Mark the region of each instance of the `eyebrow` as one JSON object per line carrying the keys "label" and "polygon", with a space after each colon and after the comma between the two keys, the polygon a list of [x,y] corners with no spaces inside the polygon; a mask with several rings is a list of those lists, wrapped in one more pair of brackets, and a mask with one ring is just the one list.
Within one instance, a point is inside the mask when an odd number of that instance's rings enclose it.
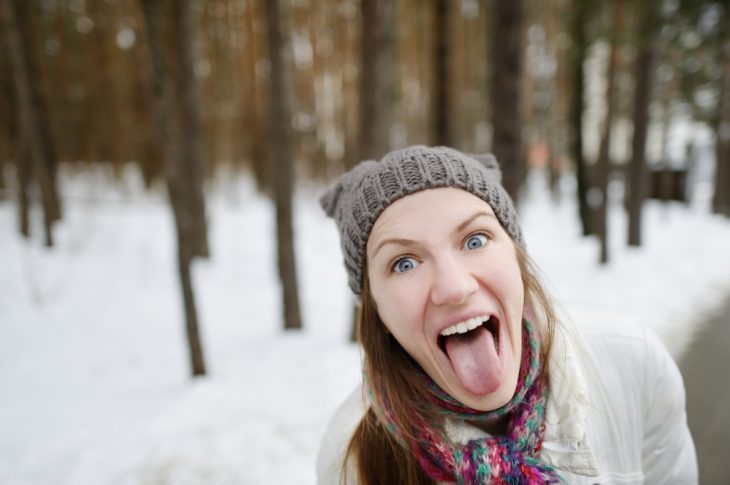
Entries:
{"label": "eyebrow", "polygon": [[[410,246],[419,244],[417,241],[404,238],[390,238],[382,241],[377,245],[372,254],[373,258],[383,246],[390,244],[395,244],[403,246]],[[466,219],[457,226],[454,233],[458,233],[464,230],[477,219],[480,217],[488,217],[494,219],[497,217],[493,214],[485,211],[479,211]]]}

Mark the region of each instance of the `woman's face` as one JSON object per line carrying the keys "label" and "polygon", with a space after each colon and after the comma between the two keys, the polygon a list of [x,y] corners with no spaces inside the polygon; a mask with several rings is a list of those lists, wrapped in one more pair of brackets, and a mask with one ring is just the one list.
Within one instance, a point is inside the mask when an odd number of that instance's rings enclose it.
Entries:
{"label": "woman's face", "polygon": [[513,242],[501,226],[489,205],[471,193],[455,188],[440,188],[421,191],[398,200],[388,207],[375,222],[366,248],[370,290],[382,321],[401,345],[442,389],[467,406],[484,411],[495,409],[507,403],[514,394],[519,371],[522,349],[521,326],[524,303],[524,289]]}

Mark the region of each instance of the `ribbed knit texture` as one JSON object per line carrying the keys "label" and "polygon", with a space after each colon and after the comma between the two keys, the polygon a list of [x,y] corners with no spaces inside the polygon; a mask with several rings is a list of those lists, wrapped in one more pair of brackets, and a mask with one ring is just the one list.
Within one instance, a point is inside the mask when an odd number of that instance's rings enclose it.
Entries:
{"label": "ribbed knit texture", "polygon": [[345,174],[320,199],[322,207],[329,216],[334,218],[340,233],[340,240],[350,288],[357,296],[361,293],[366,244],[375,221],[390,204],[403,197],[425,189],[444,187],[454,187],[463,189],[482,199],[491,207],[500,223],[515,243],[524,248],[524,241],[512,201],[500,183],[501,173],[496,158],[492,154],[466,155],[456,150],[444,147],[428,147],[419,145],[389,153],[380,162],[364,161]]}
{"label": "ribbed knit texture", "polygon": [[443,430],[443,423],[429,423],[417,415],[409,431],[403,430],[395,420],[389,405],[390,400],[382,388],[371,383],[366,374],[365,381],[371,395],[373,409],[379,420],[401,445],[409,449],[428,476],[436,480],[467,485],[486,484],[515,484],[532,485],[554,483],[564,483],[554,469],[537,458],[542,444],[544,429],[544,416],[548,390],[540,376],[539,341],[538,333],[531,323],[523,321],[523,357],[515,394],[508,404],[496,410],[485,412],[472,409],[453,399],[424,373],[433,399],[429,405],[445,418],[478,422],[488,422],[506,416],[508,420],[507,433],[503,436],[495,436],[471,441],[464,445],[452,443]]}

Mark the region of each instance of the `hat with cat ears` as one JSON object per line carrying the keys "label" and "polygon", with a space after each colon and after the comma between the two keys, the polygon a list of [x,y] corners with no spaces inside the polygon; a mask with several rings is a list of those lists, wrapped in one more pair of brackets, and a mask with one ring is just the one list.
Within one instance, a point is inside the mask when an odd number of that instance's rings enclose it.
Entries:
{"label": "hat with cat ears", "polygon": [[340,241],[350,288],[358,296],[362,290],[363,272],[366,245],[373,225],[382,212],[396,200],[422,190],[444,187],[461,188],[484,200],[492,209],[500,223],[515,243],[524,249],[525,245],[513,202],[501,184],[501,172],[496,158],[491,154],[466,154],[447,147],[430,147],[418,145],[388,153],[381,161],[363,161],[348,172],[342,175],[336,183],[321,196],[320,202],[327,215],[334,219],[340,234]]}

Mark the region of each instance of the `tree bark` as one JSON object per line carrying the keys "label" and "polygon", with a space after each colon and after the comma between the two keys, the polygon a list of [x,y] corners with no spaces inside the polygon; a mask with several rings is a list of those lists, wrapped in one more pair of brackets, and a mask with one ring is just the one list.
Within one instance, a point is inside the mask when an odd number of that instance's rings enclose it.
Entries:
{"label": "tree bark", "polygon": [[712,209],[714,213],[721,214],[730,217],[730,15],[725,11],[723,22],[720,52],[722,71],[718,112],[716,118],[716,144],[715,148],[716,162],[714,193],[712,201]]}
{"label": "tree bark", "polygon": [[493,138],[492,143],[492,151],[500,163],[503,175],[502,184],[516,203],[527,171],[522,140],[521,93],[523,62],[523,34],[525,19],[524,0],[496,0],[493,30],[493,37],[491,89]]}
{"label": "tree bark", "polygon": [[449,62],[450,29],[449,0],[435,0],[435,16],[434,21],[436,25],[434,40],[434,53],[433,66],[434,70],[433,89],[434,93],[433,100],[433,140],[436,145],[451,146],[452,141],[451,132],[451,126],[449,114],[450,101]]}
{"label": "tree bark", "polygon": [[642,209],[646,194],[647,173],[646,164],[646,143],[649,121],[649,108],[654,81],[653,76],[657,49],[656,28],[658,21],[658,3],[653,0],[647,0],[636,3],[636,8],[641,9],[638,35],[639,45],[638,53],[635,63],[635,76],[636,82],[634,99],[632,155],[629,167],[629,172],[627,192],[628,226],[628,246],[640,246],[642,239],[641,235],[642,225]]}
{"label": "tree bark", "polygon": [[266,5],[268,43],[271,68],[270,125],[270,163],[275,172],[273,176],[276,208],[276,216],[279,275],[283,291],[284,329],[302,329],[299,303],[294,241],[292,200],[293,186],[293,155],[289,79],[285,53],[288,48],[288,31],[285,26],[280,0],[269,0]]}
{"label": "tree bark", "polygon": [[34,26],[28,9],[32,8],[32,4],[23,0],[15,0],[16,19],[20,28],[18,29],[28,77],[28,86],[31,96],[32,109],[36,114],[37,129],[39,136],[41,154],[40,165],[35,168],[38,172],[37,179],[40,185],[42,202],[51,224],[61,219],[61,207],[57,185],[57,155],[51,127],[50,114],[38,60],[36,56],[38,52],[33,34]]}
{"label": "tree bark", "polygon": [[571,151],[576,172],[578,209],[583,235],[587,236],[593,234],[591,209],[588,203],[587,195],[590,185],[585,157],[583,151],[583,114],[585,110],[584,91],[584,64],[586,56],[587,44],[585,25],[587,18],[586,7],[583,0],[577,0],[572,3],[573,16],[571,20],[572,42],[572,58],[571,62],[573,93],[570,103],[569,116],[572,127]]}
{"label": "tree bark", "polygon": [[47,165],[44,160],[43,145],[43,137],[40,126],[40,114],[34,101],[32,92],[28,58],[31,54],[26,43],[24,46],[13,0],[0,0],[0,19],[3,33],[17,101],[18,130],[21,147],[18,151],[19,203],[19,223],[21,232],[26,238],[29,234],[27,188],[31,171],[35,173],[40,186],[43,205],[43,220],[45,243],[50,248],[53,244],[52,227],[55,213],[51,196],[51,183]]}
{"label": "tree bark", "polygon": [[618,49],[618,28],[623,10],[624,0],[616,0],[611,6],[612,12],[611,33],[609,62],[606,77],[606,111],[598,157],[598,185],[601,195],[601,200],[598,212],[598,234],[600,242],[600,252],[599,263],[604,264],[609,262],[608,243],[608,208],[609,204],[608,195],[608,182],[611,166],[610,151],[615,104],[615,92]]}
{"label": "tree bark", "polygon": [[176,172],[177,184],[183,192],[179,202],[185,206],[183,212],[185,216],[181,222],[188,226],[183,231],[190,245],[192,256],[209,257],[209,252],[203,188],[205,176],[204,156],[202,134],[199,111],[198,89],[193,66],[194,62],[191,23],[191,1],[172,1],[173,36],[175,60],[173,74],[180,113],[178,118],[181,125],[180,133],[181,150]]}
{"label": "tree bark", "polygon": [[389,150],[389,132],[392,119],[393,91],[392,74],[394,29],[393,24],[393,3],[385,0],[362,0],[361,5],[362,12],[360,91],[359,95],[360,115],[360,132],[358,154],[359,160],[351,160],[351,166],[360,161],[368,159],[379,159]]}
{"label": "tree bark", "polygon": [[[178,266],[185,317],[185,322],[192,376],[198,376],[206,374],[202,345],[200,340],[198,320],[193,287],[190,271],[190,266],[197,250],[189,233],[191,216],[185,212],[190,209],[182,201],[186,195],[179,174],[182,169],[181,139],[182,131],[181,110],[174,110],[174,87],[165,69],[165,59],[162,41],[160,14],[161,4],[160,0],[142,0],[148,51],[146,64],[152,72],[152,108],[158,135],[165,159],[165,170],[170,201],[175,221],[178,251]],[[175,26],[179,25],[177,20]]]}

